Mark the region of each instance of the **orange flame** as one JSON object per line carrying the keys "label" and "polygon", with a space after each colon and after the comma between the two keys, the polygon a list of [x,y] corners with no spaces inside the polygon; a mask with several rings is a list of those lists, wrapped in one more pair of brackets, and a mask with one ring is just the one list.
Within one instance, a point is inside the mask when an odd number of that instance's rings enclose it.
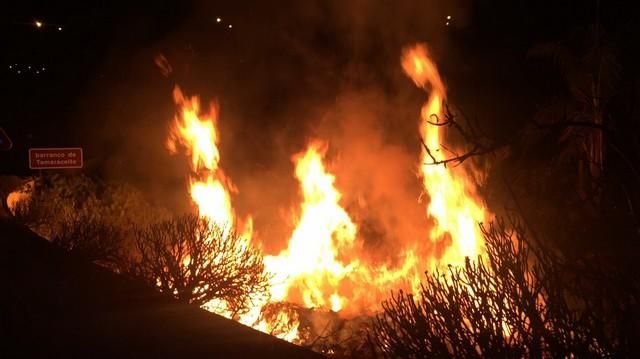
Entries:
{"label": "orange flame", "polygon": [[307,307],[329,307],[335,311],[340,311],[346,299],[337,292],[337,285],[354,270],[355,263],[343,263],[337,258],[341,250],[347,249],[355,243],[356,227],[347,213],[338,203],[341,195],[334,186],[335,177],[325,170],[322,160],[327,146],[319,142],[312,142],[306,151],[293,157],[296,167],[295,174],[300,183],[304,197],[299,220],[286,249],[279,256],[265,256],[265,263],[269,272],[276,274],[272,284],[272,296],[277,300],[291,299],[287,296],[293,288],[298,289],[303,304]]}
{"label": "orange flame", "polygon": [[[176,117],[166,144],[168,150],[172,153],[176,153],[180,145],[191,158],[191,166],[193,173],[190,179],[190,195],[197,207],[200,215],[219,225],[235,227],[235,215],[231,203],[230,192],[237,192],[236,188],[219,167],[220,153],[218,148],[219,134],[217,127],[218,113],[218,106],[213,104],[210,108],[208,113],[201,113],[200,101],[198,97],[185,98],[180,88],[176,87],[173,93],[174,100],[180,110]],[[248,218],[243,231],[244,237],[250,238],[252,230],[251,225],[251,218]]]}
{"label": "orange flame", "polygon": [[[424,188],[430,199],[426,213],[435,223],[425,239],[437,244],[445,241],[444,253],[436,253],[433,246],[426,246],[418,241],[398,250],[401,254],[399,264],[368,264],[361,250],[362,239],[357,238],[357,227],[339,201],[341,196],[334,183],[336,178],[325,170],[323,163],[326,145],[314,140],[308,146],[307,150],[293,157],[296,167],[296,177],[300,183],[303,195],[300,217],[286,249],[277,256],[266,256],[265,262],[270,272],[276,273],[272,287],[272,295],[275,299],[293,301],[309,307],[324,307],[347,314],[358,314],[368,310],[376,310],[380,302],[390,291],[402,288],[414,291],[418,290],[424,271],[445,264],[461,265],[466,257],[475,258],[482,253],[483,243],[478,223],[484,221],[486,213],[475,193],[475,185],[465,173],[439,165],[426,164],[431,160],[424,148],[420,157],[420,175]],[[404,52],[402,60],[402,67],[418,86],[431,89],[429,98],[421,112],[420,133],[427,147],[438,150],[443,140],[440,126],[429,125],[430,117],[442,115],[442,101],[446,98],[445,87],[435,65],[430,59],[425,47],[420,45]]]}
{"label": "orange flame", "polygon": [[[240,227],[236,222],[235,214],[231,202],[230,193],[238,191],[219,166],[220,154],[218,146],[219,141],[218,120],[218,107],[214,103],[210,108],[208,113],[202,113],[200,101],[197,96],[189,98],[185,97],[179,87],[175,87],[173,94],[174,100],[179,109],[169,135],[166,146],[170,153],[177,153],[179,148],[184,148],[186,153],[191,159],[191,168],[193,172],[190,178],[189,190],[192,199],[198,210],[199,215],[208,219],[213,222],[231,229]],[[298,327],[296,317],[291,325],[280,325],[292,321],[288,313],[281,313],[273,324],[261,318],[261,309],[268,302],[266,298],[255,298],[254,307],[247,313],[235,319],[242,323],[268,333],[274,333],[274,329],[280,329],[276,335],[286,340],[293,341],[298,338]],[[206,309],[229,318],[233,316],[226,302],[214,299],[202,306]],[[249,216],[244,223],[241,235],[249,245],[252,235],[252,220]]]}
{"label": "orange flame", "polygon": [[402,60],[402,66],[407,75],[414,81],[417,86],[424,88],[430,87],[431,91],[428,99],[421,111],[420,132],[425,146],[431,150],[431,157],[425,149],[422,150],[420,171],[424,188],[430,199],[427,209],[427,214],[436,220],[436,225],[432,230],[430,236],[432,241],[440,240],[447,234],[453,241],[439,261],[443,263],[456,265],[463,264],[465,257],[475,258],[481,254],[483,245],[478,223],[483,222],[485,218],[485,210],[475,195],[475,185],[462,173],[441,165],[428,164],[433,161],[432,156],[439,161],[444,159],[440,150],[443,140],[440,126],[432,125],[443,117],[442,104],[446,97],[445,88],[436,66],[430,58],[426,46],[418,45],[405,51]]}
{"label": "orange flame", "polygon": [[[299,183],[302,199],[295,222],[295,227],[285,249],[277,255],[264,256],[266,271],[274,275],[270,283],[270,298],[258,299],[250,312],[237,319],[242,323],[291,341],[299,340],[299,319],[284,310],[269,321],[261,317],[262,309],[272,302],[288,301],[310,307],[322,307],[350,315],[378,309],[379,304],[391,290],[404,289],[417,291],[425,270],[434,268],[442,264],[462,265],[465,257],[476,257],[482,254],[483,245],[478,223],[483,221],[488,214],[475,192],[475,184],[465,172],[440,165],[425,164],[433,160],[423,148],[420,158],[420,176],[424,190],[430,199],[425,214],[434,221],[434,226],[425,235],[425,240],[419,240],[398,248],[395,260],[387,263],[370,263],[362,245],[364,240],[358,237],[357,226],[347,211],[340,205],[341,194],[335,183],[335,175],[327,171],[324,160],[328,144],[315,140],[309,143],[306,150],[294,156],[295,176]],[[166,147],[174,154],[180,144],[191,158],[190,194],[201,215],[214,221],[237,227],[229,193],[237,191],[219,167],[220,153],[218,148],[217,107],[213,105],[208,113],[201,113],[198,97],[186,98],[177,87],[173,96],[180,109]],[[424,46],[419,45],[403,52],[402,67],[419,87],[430,90],[428,99],[421,111],[420,132],[424,142],[438,161],[444,158],[439,150],[444,139],[441,127],[428,124],[443,115],[442,104],[446,97],[445,87],[436,67]],[[231,316],[224,303],[213,301],[204,307],[223,315]],[[244,225],[245,238],[251,238],[251,218]],[[434,251],[440,247],[446,248],[441,252]]]}

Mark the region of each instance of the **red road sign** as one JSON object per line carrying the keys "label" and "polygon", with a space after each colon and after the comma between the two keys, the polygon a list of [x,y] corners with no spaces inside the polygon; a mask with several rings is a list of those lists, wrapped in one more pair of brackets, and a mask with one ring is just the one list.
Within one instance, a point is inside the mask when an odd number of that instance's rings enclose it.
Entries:
{"label": "red road sign", "polygon": [[82,148],[31,148],[29,151],[29,169],[52,169],[75,168],[83,168],[83,153]]}
{"label": "red road sign", "polygon": [[6,133],[1,127],[0,129],[0,150],[3,151],[7,151],[11,149],[12,147],[12,142],[11,140]]}

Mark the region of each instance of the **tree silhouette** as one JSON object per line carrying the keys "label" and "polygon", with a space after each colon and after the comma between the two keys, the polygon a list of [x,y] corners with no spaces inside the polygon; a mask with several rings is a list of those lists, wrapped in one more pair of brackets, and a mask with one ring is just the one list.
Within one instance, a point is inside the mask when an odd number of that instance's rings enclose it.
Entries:
{"label": "tree silhouette", "polygon": [[111,268],[117,270],[119,261],[123,256],[122,252],[124,249],[123,243],[125,233],[119,228],[111,224],[105,222],[85,219],[80,218],[59,223],[59,228],[51,239],[53,243],[76,255],[80,256],[88,260]]}
{"label": "tree silhouette", "polygon": [[132,272],[152,285],[182,301],[198,305],[202,305],[214,299],[221,300],[232,313],[242,313],[248,309],[253,299],[267,293],[269,276],[265,272],[261,253],[245,239],[226,229],[203,218],[193,215],[185,215],[174,219],[158,223],[136,232],[137,261],[133,263]]}
{"label": "tree silhouette", "polygon": [[384,357],[395,358],[455,357],[460,358],[503,357],[588,357],[608,355],[613,351],[605,334],[599,330],[601,322],[588,311],[579,309],[585,307],[584,299],[570,292],[561,269],[561,263],[545,249],[528,245],[524,229],[514,222],[508,227],[501,221],[482,229],[486,243],[486,259],[478,258],[477,262],[468,259],[463,267],[449,267],[445,270],[428,273],[419,293],[413,295],[400,291],[383,303],[383,312],[376,317],[372,327],[371,340]]}

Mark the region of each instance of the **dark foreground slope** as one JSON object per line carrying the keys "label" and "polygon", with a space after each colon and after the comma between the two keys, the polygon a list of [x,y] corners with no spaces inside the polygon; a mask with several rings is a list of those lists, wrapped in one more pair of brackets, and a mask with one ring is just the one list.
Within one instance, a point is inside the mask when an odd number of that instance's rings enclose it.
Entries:
{"label": "dark foreground slope", "polygon": [[180,304],[134,281],[124,278],[92,264],[73,258],[25,228],[0,219],[0,344],[0,357],[109,357],[113,358],[132,357],[273,358],[313,358],[319,355],[192,306]]}

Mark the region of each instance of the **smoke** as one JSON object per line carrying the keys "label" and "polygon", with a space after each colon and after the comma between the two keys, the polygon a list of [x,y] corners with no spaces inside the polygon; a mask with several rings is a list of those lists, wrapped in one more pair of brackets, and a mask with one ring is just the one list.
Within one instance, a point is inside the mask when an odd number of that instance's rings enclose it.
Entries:
{"label": "smoke", "polygon": [[[424,239],[429,228],[418,178],[419,139],[417,132],[419,109],[425,97],[403,74],[399,63],[402,48],[413,43],[427,41],[437,60],[448,59],[447,15],[454,18],[453,26],[464,27],[470,2],[436,0],[416,2],[326,1],[317,0],[214,5],[209,2],[196,2],[187,16],[159,39],[148,40],[129,52],[113,50],[107,55],[101,77],[88,92],[78,117],[93,117],[81,130],[92,141],[86,144],[107,176],[131,182],[144,189],[154,201],[176,212],[188,210],[187,177],[189,169],[184,158],[170,156],[164,147],[168,126],[173,119],[175,109],[171,100],[171,90],[176,83],[189,95],[199,94],[204,103],[214,100],[220,103],[221,166],[239,190],[231,199],[239,217],[253,216],[255,229],[267,252],[276,252],[283,248],[293,229],[300,199],[291,156],[303,150],[309,139],[314,138],[329,142],[328,167],[336,176],[343,204],[358,226],[360,235],[375,260],[384,259],[374,253],[388,253],[402,243]],[[159,54],[163,55],[162,72],[153,64]]]}
{"label": "smoke", "polygon": [[[425,214],[425,200],[417,175],[420,146],[417,128],[420,107],[426,98],[402,73],[399,60],[402,48],[418,41],[428,41],[434,53],[446,53],[447,41],[444,24],[448,14],[454,16],[462,27],[466,16],[462,5],[435,1],[385,4],[361,1],[349,2],[310,1],[293,3],[281,12],[264,7],[255,20],[254,26],[279,27],[277,41],[261,38],[272,34],[255,34],[258,38],[245,49],[239,49],[247,63],[241,72],[243,79],[236,82],[239,86],[248,86],[245,104],[257,103],[250,111],[263,121],[248,120],[235,123],[225,130],[225,118],[221,122],[225,138],[232,132],[237,144],[239,131],[257,140],[226,151],[223,143],[223,166],[229,163],[229,171],[241,190],[234,203],[238,209],[254,216],[257,233],[268,252],[277,253],[286,243],[294,226],[300,198],[290,156],[302,150],[309,139],[321,139],[329,144],[328,170],[336,175],[336,186],[343,196],[342,203],[359,228],[359,238],[364,241],[364,248],[373,261],[389,261],[392,253],[400,254],[398,249],[409,243],[425,242],[430,226]],[[224,153],[233,152],[233,161]]]}
{"label": "smoke", "polygon": [[[359,228],[359,237],[364,240],[365,253],[373,254],[373,260],[387,260],[390,253],[398,253],[403,243],[410,243],[426,239],[429,227],[425,214],[424,203],[419,202],[422,193],[417,173],[418,169],[417,156],[419,152],[418,138],[416,133],[415,108],[411,106],[403,106],[379,91],[343,93],[331,111],[326,114],[318,136],[329,141],[333,153],[329,168],[336,176],[338,189],[343,193],[343,204]],[[399,129],[410,129],[406,135]]]}

